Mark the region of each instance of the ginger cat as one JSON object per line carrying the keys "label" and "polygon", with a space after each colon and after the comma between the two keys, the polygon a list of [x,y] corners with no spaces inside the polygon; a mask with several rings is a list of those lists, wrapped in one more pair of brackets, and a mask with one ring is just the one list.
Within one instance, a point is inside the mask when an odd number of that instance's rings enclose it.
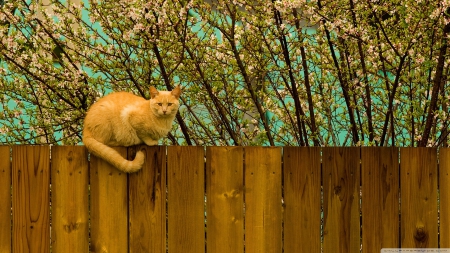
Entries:
{"label": "ginger cat", "polygon": [[166,136],[172,127],[172,123],[177,113],[179,106],[179,98],[181,94],[181,89],[179,85],[171,91],[159,91],[152,86],[150,89],[151,100],[147,100],[141,97],[125,92],[118,92],[110,94],[102,98],[92,105],[88,111],[84,121],[83,136],[83,143],[91,153],[103,159],[120,170],[129,173],[137,171],[142,168],[146,156],[142,150],[138,151],[134,160],[130,161],[124,158],[110,146],[130,146],[144,143],[148,145],[157,145],[159,139]]}

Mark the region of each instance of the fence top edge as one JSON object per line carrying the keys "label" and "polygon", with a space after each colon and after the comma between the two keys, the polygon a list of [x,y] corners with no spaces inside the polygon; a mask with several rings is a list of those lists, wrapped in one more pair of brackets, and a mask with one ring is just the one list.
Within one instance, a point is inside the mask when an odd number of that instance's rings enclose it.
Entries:
{"label": "fence top edge", "polygon": [[[207,146],[199,146],[191,145],[193,146],[181,145],[157,145],[155,146],[147,146],[150,147],[189,147],[196,148],[200,147],[207,148],[228,148],[232,147],[241,148],[299,148],[308,149],[339,148],[346,148],[355,149],[359,148],[366,149],[364,148],[385,149],[450,149],[450,147],[412,147],[390,146],[387,147],[383,146],[307,146],[309,147],[303,146],[217,146],[213,145]],[[47,147],[47,146],[54,147],[84,147],[84,145],[66,145],[44,144],[0,144],[0,147],[22,147],[26,146]],[[128,146],[131,148],[132,146]],[[144,145],[146,144],[141,144]]]}

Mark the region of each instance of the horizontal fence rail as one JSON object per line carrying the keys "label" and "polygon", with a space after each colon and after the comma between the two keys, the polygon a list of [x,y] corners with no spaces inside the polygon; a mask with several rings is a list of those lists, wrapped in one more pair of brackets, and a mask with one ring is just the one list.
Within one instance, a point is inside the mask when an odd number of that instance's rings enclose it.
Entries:
{"label": "horizontal fence rail", "polygon": [[[298,147],[220,147],[145,146],[146,162],[141,171],[131,174],[122,173],[102,160],[89,155],[84,146],[0,146],[0,253],[37,252],[94,252],[123,253],[127,252],[190,253],[263,253],[267,252],[280,253],[354,253],[358,252],[377,253],[383,248],[450,248],[450,149],[421,148],[335,147],[314,148]],[[135,148],[115,148],[125,157],[133,157]]]}

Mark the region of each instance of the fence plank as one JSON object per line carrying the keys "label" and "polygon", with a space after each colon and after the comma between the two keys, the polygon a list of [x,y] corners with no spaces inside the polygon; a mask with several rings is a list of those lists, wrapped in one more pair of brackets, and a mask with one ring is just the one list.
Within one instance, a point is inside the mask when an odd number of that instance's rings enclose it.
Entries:
{"label": "fence plank", "polygon": [[438,248],[437,185],[437,150],[434,148],[400,148],[401,200],[401,246],[404,248]]}
{"label": "fence plank", "polygon": [[0,146],[0,252],[8,253],[11,252],[11,174],[10,151],[10,146]]}
{"label": "fence plank", "polygon": [[321,253],[321,247],[321,157],[321,148],[291,147],[285,147],[283,159],[284,165],[284,202],[285,206],[284,213],[284,253],[300,253],[304,252],[313,253]]}
{"label": "fence plank", "polygon": [[83,146],[54,146],[52,149],[52,171],[51,175],[52,189],[52,234],[51,239],[53,252],[67,252],[70,248],[70,252],[77,253],[88,252],[89,248],[89,225],[88,188],[89,178],[87,149]]}
{"label": "fence plank", "polygon": [[166,147],[162,146],[146,147],[146,161],[142,169],[136,173],[129,174],[129,214],[130,236],[130,253],[161,253],[166,252]]}
{"label": "fence plank", "polygon": [[243,147],[208,147],[206,151],[207,159],[206,158],[207,192],[207,252],[225,252],[244,253],[244,205],[243,164]]}
{"label": "fence plank", "polygon": [[204,213],[205,209],[204,202],[204,151],[203,147],[172,146],[174,147],[168,147],[167,154],[168,197],[168,253],[175,253],[181,252],[185,253],[198,253],[205,252],[205,236]]}
{"label": "fence plank", "polygon": [[46,253],[50,251],[50,237],[49,196],[50,174],[50,146],[13,146],[12,151],[12,174],[13,196],[13,252],[17,253],[28,252]]}
{"label": "fence plank", "polygon": [[450,240],[447,238],[450,238],[450,174],[450,148],[441,148],[439,151],[439,182],[440,216],[440,248],[450,248]]}
{"label": "fence plank", "polygon": [[[120,171],[108,163],[91,154],[90,159],[90,184],[91,194],[90,198],[91,216],[91,251],[98,253],[102,252],[115,253],[122,253],[128,251],[128,203],[127,174]],[[123,147],[117,147],[116,149],[123,157],[127,157],[127,149]]]}
{"label": "fence plank", "polygon": [[399,152],[398,148],[363,147],[361,150],[362,196],[362,252],[381,252],[381,248],[396,248],[400,247],[399,242],[399,167]]}
{"label": "fence plank", "polygon": [[281,148],[275,147],[244,147],[245,159],[244,163],[245,169],[245,237],[246,253],[270,253],[268,252],[278,253],[282,251],[282,229],[281,182]]}
{"label": "fence plank", "polygon": [[332,147],[325,147],[323,150],[323,208],[324,210],[323,253],[332,253],[336,252],[343,253],[351,253],[360,252],[360,219],[359,196],[359,186],[360,153],[360,149],[355,147],[338,148]]}

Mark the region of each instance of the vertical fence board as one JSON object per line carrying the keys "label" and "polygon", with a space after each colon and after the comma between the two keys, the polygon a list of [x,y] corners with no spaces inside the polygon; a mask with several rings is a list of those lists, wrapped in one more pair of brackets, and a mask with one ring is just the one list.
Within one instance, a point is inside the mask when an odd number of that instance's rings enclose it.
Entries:
{"label": "vertical fence board", "polygon": [[11,181],[10,146],[0,146],[0,252],[8,253],[11,252]]}
{"label": "vertical fence board", "polygon": [[400,164],[401,186],[401,244],[402,248],[434,248],[438,247],[437,186],[437,150],[434,148],[401,148],[400,151],[401,166]]}
{"label": "vertical fence board", "polygon": [[321,152],[320,148],[292,147],[285,147],[283,152],[284,174],[284,202],[285,206],[284,213],[284,252],[287,253],[321,253],[321,185]]}
{"label": "vertical fence board", "polygon": [[52,233],[51,237],[52,247],[52,252],[64,252],[69,251],[75,253],[89,252],[89,225],[88,190],[89,176],[87,154],[87,149],[83,146],[54,146],[52,149],[52,169],[51,173],[52,191]]}
{"label": "vertical fence board", "polygon": [[439,182],[440,216],[440,248],[450,248],[450,240],[447,238],[450,238],[450,174],[450,148],[441,148],[439,151]]}
{"label": "vertical fence board", "polygon": [[130,253],[161,253],[166,252],[166,147],[160,146],[146,147],[146,161],[142,169],[136,173],[129,174],[129,214],[130,236]]}
{"label": "vertical fence board", "polygon": [[382,248],[399,248],[399,156],[399,148],[361,147],[362,199],[362,252],[380,252]]}
{"label": "vertical fence board", "polygon": [[[108,163],[97,157],[91,154],[90,159],[90,187],[91,193],[90,197],[91,217],[91,251],[97,253],[103,252],[114,253],[122,253],[128,251],[128,201],[127,174],[120,171]],[[123,157],[127,157],[127,149],[123,147],[115,148]]]}
{"label": "vertical fence board", "polygon": [[204,151],[203,147],[198,147],[175,146],[168,147],[167,154],[168,200],[168,249],[169,253],[176,253],[180,252],[187,253],[198,253],[205,252],[205,228],[204,183],[204,169]]}
{"label": "vertical fence board", "polygon": [[206,151],[207,157],[206,161],[207,189],[207,252],[225,252],[244,253],[244,203],[243,199],[244,195],[243,174],[243,147],[208,147]]}
{"label": "vertical fence board", "polygon": [[282,251],[282,235],[281,176],[281,148],[273,147],[268,148],[258,147],[244,147],[245,159],[244,163],[245,169],[245,253],[278,253]]}
{"label": "vertical fence board", "polygon": [[360,213],[359,202],[360,178],[359,174],[360,164],[360,148],[353,147],[349,148],[325,147],[323,150],[323,166],[322,170],[323,180],[323,204],[324,214],[323,223],[324,230],[323,232],[323,253],[332,253],[336,252],[343,253],[351,253],[360,252]]}
{"label": "vertical fence board", "polygon": [[50,146],[13,146],[12,167],[13,203],[13,252],[17,253],[28,252],[45,253],[50,251],[50,218],[49,213],[50,209],[49,196],[50,174]]}

